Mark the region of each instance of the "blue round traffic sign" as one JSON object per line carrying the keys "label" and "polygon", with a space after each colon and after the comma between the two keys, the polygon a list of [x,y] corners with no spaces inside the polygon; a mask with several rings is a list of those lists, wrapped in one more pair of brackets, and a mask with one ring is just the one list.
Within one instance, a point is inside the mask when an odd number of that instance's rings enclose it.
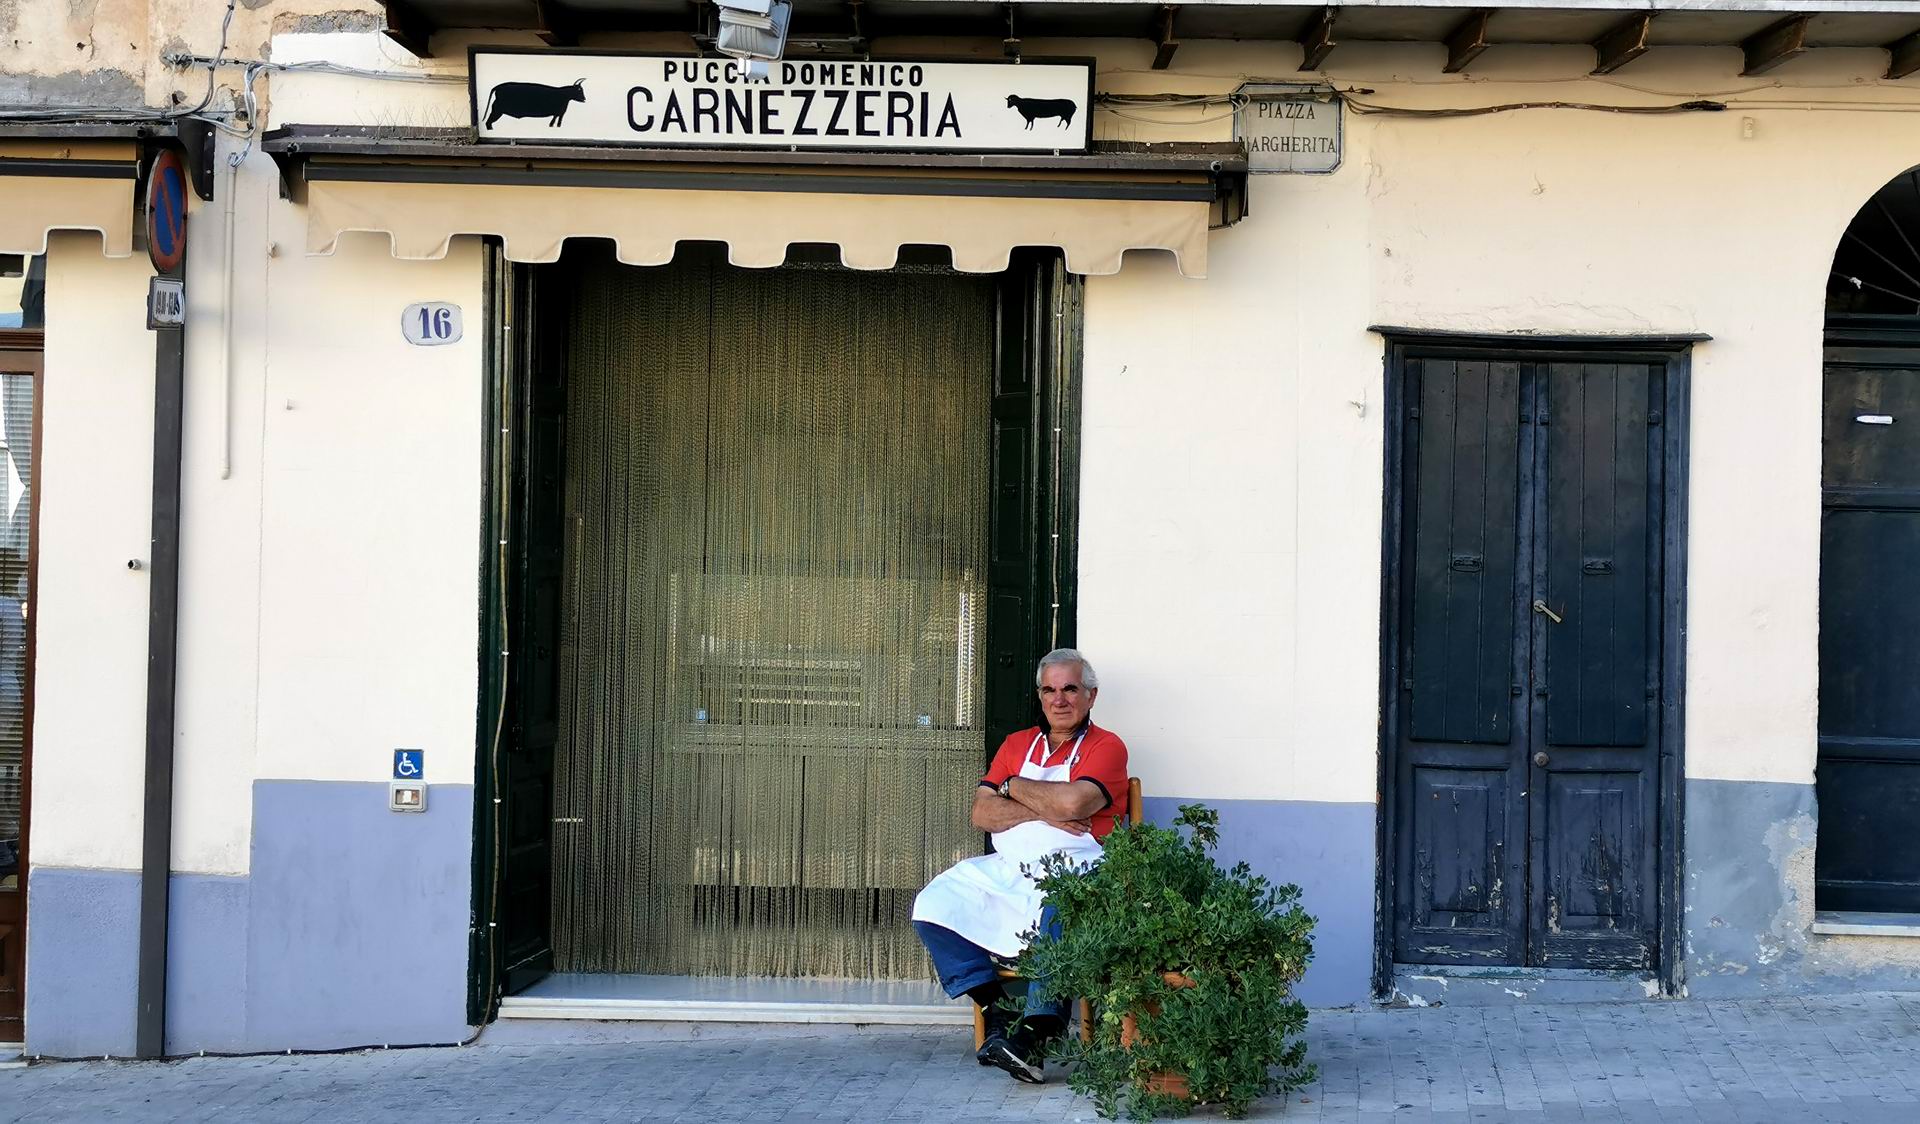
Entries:
{"label": "blue round traffic sign", "polygon": [[170,149],[161,149],[154,157],[149,167],[146,196],[146,236],[150,259],[155,269],[162,273],[170,273],[179,268],[186,250],[187,179],[183,163],[178,153]]}

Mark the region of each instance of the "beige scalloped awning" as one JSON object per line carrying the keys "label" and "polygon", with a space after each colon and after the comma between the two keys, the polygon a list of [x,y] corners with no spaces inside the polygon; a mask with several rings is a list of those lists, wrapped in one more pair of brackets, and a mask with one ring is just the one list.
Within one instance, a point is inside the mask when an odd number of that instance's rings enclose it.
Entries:
{"label": "beige scalloped awning", "polygon": [[38,255],[45,252],[49,234],[56,230],[98,231],[107,257],[124,258],[133,254],[136,181],[139,151],[133,142],[77,140],[6,140],[0,140],[0,254]]}
{"label": "beige scalloped awning", "polygon": [[852,269],[894,267],[904,246],[947,246],[956,269],[984,273],[1004,270],[1018,247],[1058,248],[1075,274],[1114,274],[1127,250],[1169,251],[1189,277],[1205,274],[1208,230],[1224,206],[1220,154],[1114,153],[1028,159],[939,156],[894,160],[873,154],[782,163],[783,153],[717,154],[602,152],[595,158],[553,148],[537,152],[480,145],[409,145],[389,137],[329,150],[336,137],[268,140],[308,208],[308,252],[328,255],[353,231],[385,237],[397,258],[437,260],[460,234],[498,237],[510,261],[556,261],[568,239],[608,239],[626,264],[657,265],[671,261],[680,242],[723,242],[734,265],[769,268],[785,262],[793,245],[832,244]]}

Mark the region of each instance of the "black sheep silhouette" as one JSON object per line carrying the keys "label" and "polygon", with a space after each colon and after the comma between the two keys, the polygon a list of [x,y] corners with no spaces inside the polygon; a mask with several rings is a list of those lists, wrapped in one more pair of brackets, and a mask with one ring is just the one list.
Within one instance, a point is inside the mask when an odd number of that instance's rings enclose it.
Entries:
{"label": "black sheep silhouette", "polygon": [[1059,128],[1069,127],[1078,106],[1072,99],[1038,99],[1024,98],[1017,95],[1007,95],[1006,105],[1017,110],[1026,120],[1025,128],[1031,130],[1036,119],[1059,118]]}
{"label": "black sheep silhouette", "polygon": [[546,118],[549,128],[560,125],[570,104],[585,101],[582,79],[568,86],[552,86],[528,82],[503,82],[495,85],[490,92],[484,126],[491,129],[501,117],[530,118]]}

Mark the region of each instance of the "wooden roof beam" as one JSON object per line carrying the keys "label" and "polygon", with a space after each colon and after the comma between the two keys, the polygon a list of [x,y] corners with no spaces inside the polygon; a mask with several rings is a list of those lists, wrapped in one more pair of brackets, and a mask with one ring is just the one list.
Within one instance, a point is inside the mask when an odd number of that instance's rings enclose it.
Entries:
{"label": "wooden roof beam", "polygon": [[1742,76],[1749,77],[1761,75],[1805,51],[1810,15],[1803,14],[1787,17],[1750,37],[1741,44],[1745,60]]}
{"label": "wooden roof beam", "polygon": [[1320,69],[1327,56],[1337,44],[1334,34],[1338,11],[1332,4],[1321,8],[1309,22],[1300,40],[1304,51],[1303,60],[1299,69],[1303,71],[1314,71]]}
{"label": "wooden roof beam", "polygon": [[1593,43],[1596,53],[1596,65],[1591,74],[1598,75],[1611,74],[1649,50],[1649,32],[1655,13],[1648,11],[1630,16]]}
{"label": "wooden roof beam", "polygon": [[539,38],[549,46],[566,47],[578,45],[578,34],[571,18],[557,7],[555,0],[534,0],[535,17],[538,25],[536,32]]}
{"label": "wooden roof beam", "polygon": [[1152,65],[1153,70],[1163,70],[1168,68],[1179,46],[1175,33],[1174,21],[1178,9],[1178,5],[1166,5],[1161,8],[1159,25],[1155,38],[1156,52]]}
{"label": "wooden roof beam", "polygon": [[1916,31],[1888,45],[1886,49],[1890,52],[1890,65],[1885,77],[1890,80],[1904,78],[1920,70],[1920,31]]}
{"label": "wooden roof beam", "polygon": [[1492,11],[1488,9],[1479,9],[1470,13],[1447,37],[1445,43],[1448,55],[1446,64],[1443,68],[1443,73],[1459,73],[1490,46],[1487,36]]}
{"label": "wooden roof beam", "polygon": [[384,0],[386,26],[384,32],[388,38],[417,58],[426,58],[430,56],[430,40],[431,28],[419,11],[404,0]]}

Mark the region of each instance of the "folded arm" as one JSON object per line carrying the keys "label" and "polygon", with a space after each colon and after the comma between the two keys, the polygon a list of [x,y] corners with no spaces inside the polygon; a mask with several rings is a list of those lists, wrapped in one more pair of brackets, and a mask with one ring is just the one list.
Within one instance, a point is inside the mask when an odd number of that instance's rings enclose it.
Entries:
{"label": "folded arm", "polygon": [[1091,781],[1051,782],[1014,778],[1010,786],[1013,798],[1003,798],[992,788],[984,784],[978,787],[972,813],[972,822],[976,828],[991,833],[1003,831],[1024,822],[1044,821],[1073,834],[1087,834],[1091,829],[1090,816],[1106,806],[1107,800],[1099,785]]}
{"label": "folded arm", "polygon": [[1033,811],[1038,818],[1054,821],[1069,821],[1086,819],[1110,805],[1110,797],[1100,783],[1085,777],[1065,782],[1044,781],[1018,777],[1010,781],[1009,792],[1013,800]]}

